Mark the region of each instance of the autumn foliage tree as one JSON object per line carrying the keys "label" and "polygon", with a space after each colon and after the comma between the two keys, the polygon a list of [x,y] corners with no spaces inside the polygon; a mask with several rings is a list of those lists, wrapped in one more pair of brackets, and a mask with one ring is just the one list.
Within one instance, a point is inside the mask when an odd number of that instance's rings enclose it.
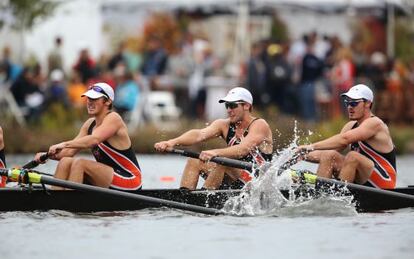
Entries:
{"label": "autumn foliage tree", "polygon": [[165,13],[157,12],[159,13],[154,13],[146,20],[143,31],[144,42],[145,46],[147,42],[151,37],[155,37],[161,40],[163,47],[168,51],[166,52],[172,53],[176,51],[179,46],[180,41],[182,37],[180,29],[176,20],[172,15]]}

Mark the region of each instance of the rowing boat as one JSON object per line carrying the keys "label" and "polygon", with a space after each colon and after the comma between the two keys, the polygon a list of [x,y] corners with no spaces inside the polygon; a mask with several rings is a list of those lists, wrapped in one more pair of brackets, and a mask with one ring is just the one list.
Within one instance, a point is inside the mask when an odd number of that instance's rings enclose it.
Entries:
{"label": "rowing boat", "polygon": [[[88,212],[111,211],[140,210],[150,208],[158,208],[164,206],[163,204],[142,201],[138,201],[116,196],[105,196],[100,193],[90,192],[86,192],[75,190],[51,190],[35,189],[30,191],[26,188],[5,188],[0,190],[0,211],[32,211],[37,210],[41,211],[52,210],[63,210],[73,212]],[[239,194],[241,190],[222,190],[210,192],[206,191],[194,191],[190,192],[177,189],[149,189],[136,192],[136,194],[189,204],[212,208],[222,208],[225,202],[228,198]]]}
{"label": "rowing boat", "polygon": [[[21,188],[6,188],[0,189],[0,211],[34,211],[63,210],[73,212],[89,212],[112,211],[139,210],[151,208],[158,208],[164,205],[159,203],[132,200],[114,196],[105,196],[100,193],[71,190],[62,191],[56,190],[44,190],[40,188],[35,188],[31,190],[26,187]],[[348,186],[349,191],[353,194],[357,211],[362,212],[377,212],[405,208],[410,207],[414,207],[414,187],[397,188],[392,190],[377,190],[371,187],[354,189],[353,186]],[[149,189],[138,191],[137,194],[152,197],[205,207],[219,209],[223,208],[225,202],[231,197],[239,195],[242,191],[240,190],[221,190],[213,191],[197,190],[189,192],[176,189]],[[286,190],[281,190],[282,194],[288,199],[290,192]],[[296,191],[295,196],[303,195],[303,191]]]}
{"label": "rowing boat", "polygon": [[[124,192],[57,179],[30,169],[0,169],[0,174],[8,177],[13,180],[36,185],[41,184],[53,185],[68,188],[73,190],[59,191],[24,187],[0,189],[0,211],[7,211],[62,210],[74,212],[89,212],[135,210],[164,207],[163,206],[213,215],[223,214],[220,210],[228,199],[241,194],[243,190],[227,190],[207,191],[203,190],[189,191],[184,191],[176,189],[151,189],[143,190],[133,193]],[[297,179],[294,190],[279,190],[288,200],[294,200],[300,197],[317,198],[324,193],[329,193],[333,190],[343,191],[343,186],[348,190],[342,195],[352,195],[357,211],[362,212],[376,212],[414,207],[414,186],[402,187],[390,190],[383,190],[319,177],[306,171],[297,171],[290,169],[292,177]],[[243,169],[253,169],[253,164],[245,162],[221,157],[215,157],[210,160],[216,163]],[[173,150],[178,154],[198,158],[199,153],[180,150]],[[281,169],[277,176],[287,168],[281,165]],[[323,188],[314,188],[321,185]]]}

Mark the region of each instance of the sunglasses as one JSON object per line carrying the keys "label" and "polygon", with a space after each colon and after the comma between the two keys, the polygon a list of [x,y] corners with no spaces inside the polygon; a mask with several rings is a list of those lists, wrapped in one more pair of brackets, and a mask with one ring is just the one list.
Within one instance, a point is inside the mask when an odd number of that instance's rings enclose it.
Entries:
{"label": "sunglasses", "polygon": [[97,86],[92,86],[90,89],[95,90],[93,91],[101,93],[108,99],[110,99],[109,96],[101,87]]}
{"label": "sunglasses", "polygon": [[233,109],[237,108],[239,104],[243,104],[243,102],[225,102],[225,108],[228,109]]}
{"label": "sunglasses", "polygon": [[361,102],[365,102],[365,100],[357,100],[353,101],[352,99],[352,101],[348,100],[344,100],[344,104],[347,108],[349,106],[355,108],[353,107],[359,106],[357,105]]}

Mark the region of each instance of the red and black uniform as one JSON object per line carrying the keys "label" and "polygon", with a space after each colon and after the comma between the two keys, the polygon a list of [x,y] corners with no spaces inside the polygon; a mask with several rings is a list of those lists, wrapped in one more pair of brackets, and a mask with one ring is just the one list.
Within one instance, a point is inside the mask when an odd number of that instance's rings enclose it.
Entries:
{"label": "red and black uniform", "polygon": [[[111,167],[114,169],[113,178],[110,188],[126,191],[135,191],[141,189],[142,185],[141,172],[140,167],[137,160],[134,152],[131,147],[124,150],[120,150],[113,147],[106,141],[105,141],[95,146],[91,149],[92,153],[96,160],[98,162],[102,163]],[[96,121],[93,121],[88,129],[88,135],[92,134],[93,129],[96,125]]]}
{"label": "red and black uniform", "polygon": [[[256,146],[255,150],[252,150],[249,154],[239,160],[254,163],[252,164],[260,165],[267,161],[272,161],[272,154],[268,154],[261,152]],[[228,146],[232,146],[240,144],[241,140],[248,134],[251,124],[259,118],[254,118],[245,130],[242,137],[238,138],[236,135],[236,124],[230,124],[229,127],[226,138],[226,142]],[[253,172],[246,170],[241,170],[240,176],[238,180],[241,184],[240,185],[242,186],[250,181],[257,176],[255,172]]]}
{"label": "red and black uniform", "polygon": [[[6,168],[6,164],[5,155],[4,149],[1,149],[0,152],[0,168]],[[0,176],[0,187],[4,187],[6,186],[7,178],[6,176]]]}
{"label": "red and black uniform", "polygon": [[[396,178],[397,174],[396,165],[396,152],[394,146],[393,150],[387,153],[382,153],[378,151],[373,148],[367,143],[363,141],[359,141],[351,144],[351,150],[355,151],[363,155],[369,159],[374,162],[374,168],[368,180],[364,185],[377,188],[386,189],[391,189],[395,188],[396,184]],[[358,127],[358,123],[355,123],[352,129]]]}

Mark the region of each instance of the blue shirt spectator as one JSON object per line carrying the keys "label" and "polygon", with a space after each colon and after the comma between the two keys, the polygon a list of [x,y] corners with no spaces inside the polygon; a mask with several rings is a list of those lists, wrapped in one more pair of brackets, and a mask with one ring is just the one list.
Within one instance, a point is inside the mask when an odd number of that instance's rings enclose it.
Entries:
{"label": "blue shirt spectator", "polygon": [[140,92],[138,84],[133,79],[130,73],[126,72],[125,76],[121,76],[121,80],[115,90],[115,94],[114,107],[119,114],[124,118],[125,113],[131,111],[135,108]]}

